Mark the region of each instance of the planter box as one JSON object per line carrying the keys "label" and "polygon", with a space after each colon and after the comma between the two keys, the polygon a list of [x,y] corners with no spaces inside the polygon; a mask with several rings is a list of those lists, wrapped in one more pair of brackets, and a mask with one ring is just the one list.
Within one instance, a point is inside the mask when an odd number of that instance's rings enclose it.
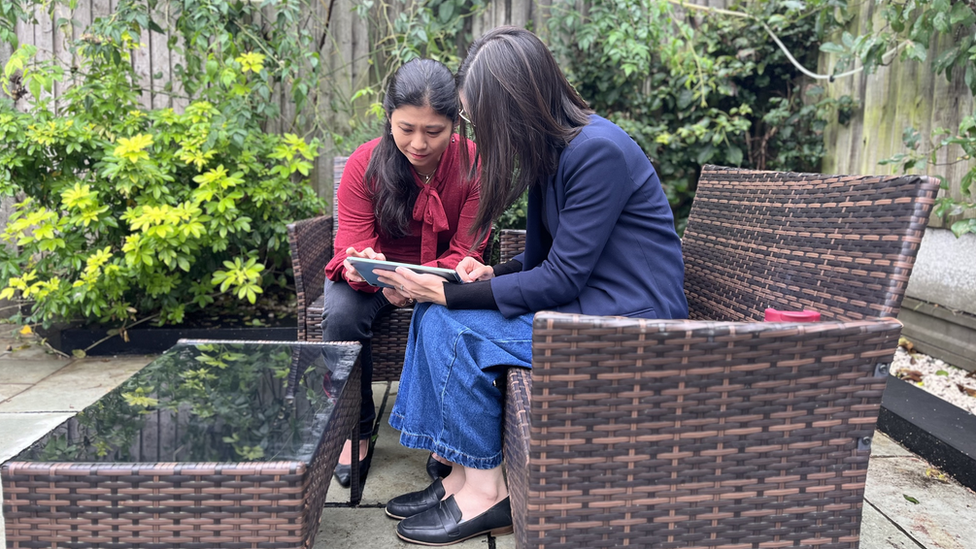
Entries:
{"label": "planter box", "polygon": [[877,427],[912,452],[925,459],[969,488],[976,491],[976,416],[910,383],[889,375],[883,398]]}
{"label": "planter box", "polygon": [[904,324],[903,335],[908,338],[919,351],[959,367],[972,371],[976,370],[976,316],[967,313],[955,311],[909,297],[905,297],[898,318]]}
{"label": "planter box", "polygon": [[[297,341],[297,327],[275,327],[195,328],[188,327],[136,328],[127,331],[129,341],[125,341],[119,336],[112,337],[89,350],[87,354],[93,356],[159,354],[174,346],[179,339],[245,340],[254,341]],[[69,354],[76,349],[85,349],[107,336],[109,331],[102,329],[81,329],[66,328],[52,330],[44,335],[55,349]]]}

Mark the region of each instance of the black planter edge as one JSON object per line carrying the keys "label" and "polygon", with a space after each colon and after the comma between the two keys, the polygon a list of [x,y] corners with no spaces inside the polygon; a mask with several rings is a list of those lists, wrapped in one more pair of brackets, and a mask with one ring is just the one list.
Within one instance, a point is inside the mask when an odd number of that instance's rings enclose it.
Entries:
{"label": "black planter edge", "polygon": [[91,348],[85,353],[90,356],[129,355],[143,355],[160,354],[175,345],[179,339],[247,340],[254,341],[297,341],[297,327],[279,327],[221,328],[154,328],[134,329],[127,331],[128,341],[124,341],[120,336],[114,336],[92,347],[91,346],[108,335],[106,330],[63,329],[49,335],[49,343],[56,349],[70,355],[74,350]]}
{"label": "black planter edge", "polygon": [[923,458],[968,488],[976,490],[976,416],[904,380],[889,375],[883,396],[877,427],[913,453]]}

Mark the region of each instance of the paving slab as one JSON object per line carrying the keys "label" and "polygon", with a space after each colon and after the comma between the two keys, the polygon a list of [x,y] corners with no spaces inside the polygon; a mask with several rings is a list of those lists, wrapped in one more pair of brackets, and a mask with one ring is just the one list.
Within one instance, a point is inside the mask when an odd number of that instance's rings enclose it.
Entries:
{"label": "paving slab", "polygon": [[391,428],[387,422],[388,414],[383,417],[366,485],[363,491],[363,503],[384,505],[392,498],[405,493],[422,490],[431,483],[425,468],[429,452],[407,448],[399,444],[399,433]]}
{"label": "paving slab", "polygon": [[10,359],[9,356],[7,360],[0,360],[0,385],[11,383],[26,384],[32,384],[37,383],[70,363],[68,359],[50,358],[31,360]]}
{"label": "paving slab", "polygon": [[20,325],[9,323],[8,321],[0,322],[0,342],[4,342],[4,347],[10,342],[22,337],[19,333],[21,329]]}
{"label": "paving slab", "polygon": [[34,385],[31,384],[2,383],[0,386],[0,403],[1,403],[30,388]]}
{"label": "paving slab", "polygon": [[[976,522],[972,518],[976,512],[976,494],[951,479],[943,481],[926,474],[931,466],[925,461],[916,457],[891,457],[871,459],[865,490],[865,506],[871,505],[896,528],[903,532],[919,546],[931,549],[972,549],[976,534]],[[873,547],[899,546],[888,544]]]}
{"label": "paving slab", "polygon": [[0,463],[8,460],[50,431],[74,415],[74,413],[60,412],[62,413],[18,413],[14,414],[0,413]]}
{"label": "paving slab", "polygon": [[156,357],[150,356],[128,356],[124,357],[98,358],[91,357],[73,362],[37,383],[31,388],[5,401],[0,404],[0,413],[29,412],[78,412],[130,377]]}
{"label": "paving slab", "polygon": [[[0,358],[0,362],[11,360],[25,360],[29,361],[46,360],[60,356],[53,350],[41,344],[25,342],[13,342],[15,343],[9,344],[10,351],[5,351]],[[7,349],[8,345],[3,345],[2,349]]]}
{"label": "paving slab", "polygon": [[[430,481],[426,474],[425,467],[428,453],[399,445],[399,433],[389,426],[389,414],[394,402],[398,384],[394,381],[389,388],[389,395],[384,406],[384,395],[387,391],[387,383],[374,383],[374,400],[379,418],[379,428],[367,481],[363,491],[361,505],[383,505],[392,498],[408,492],[421,490],[427,487]],[[333,476],[327,497],[327,502],[339,503],[348,501],[349,490],[340,486]]]}
{"label": "paving slab", "polygon": [[920,549],[918,543],[902,531],[871,504],[865,503],[862,510],[862,518],[859,549]]}
{"label": "paving slab", "polygon": [[55,358],[67,359],[64,356],[45,344],[42,339],[35,334],[25,336],[18,333],[17,329],[5,329],[0,332],[0,362],[8,360],[47,360]]}
{"label": "paving slab", "polygon": [[875,431],[871,445],[871,458],[890,457],[909,457],[914,455],[889,436],[881,431]]}

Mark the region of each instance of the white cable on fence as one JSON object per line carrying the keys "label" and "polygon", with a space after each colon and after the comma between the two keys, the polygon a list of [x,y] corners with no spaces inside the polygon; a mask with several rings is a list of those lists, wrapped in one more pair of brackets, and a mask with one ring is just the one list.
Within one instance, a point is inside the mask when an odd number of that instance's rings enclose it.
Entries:
{"label": "white cable on fence", "polygon": [[[800,64],[788,50],[778,37],[765,22],[750,14],[718,8],[685,3],[685,0],[666,0],[670,3],[686,8],[736,17],[751,19],[761,24],[790,61],[800,72],[813,79],[834,81],[835,79],[850,76],[864,70],[863,65],[851,70],[835,75],[828,75],[813,73]],[[887,63],[892,56],[909,43],[904,42],[896,47],[889,50],[882,55],[882,63]]]}

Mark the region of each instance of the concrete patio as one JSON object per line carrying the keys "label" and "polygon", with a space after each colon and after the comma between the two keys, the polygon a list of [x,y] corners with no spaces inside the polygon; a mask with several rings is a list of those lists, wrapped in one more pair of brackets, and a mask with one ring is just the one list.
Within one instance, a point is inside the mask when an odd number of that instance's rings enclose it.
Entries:
{"label": "concrete patio", "polygon": [[[0,325],[0,462],[6,461],[51,429],[103,395],[153,360],[153,356],[90,357],[75,359],[59,357],[31,336],[21,336],[11,325]],[[863,515],[860,549],[969,549],[976,538],[976,494],[951,480],[939,480],[937,471],[930,471],[930,465],[879,432],[874,436]],[[427,454],[398,446],[397,435],[385,422],[396,395],[396,384],[376,383],[374,393],[381,420],[371,468],[361,504],[353,509],[345,503],[349,495],[333,479],[315,549],[389,548],[416,547],[399,541],[394,534],[395,522],[386,516],[382,506],[393,496],[425,487],[428,482],[424,469]],[[514,548],[514,536],[495,538],[485,536],[457,545],[461,548]],[[0,517],[0,547],[6,546],[2,521]]]}

